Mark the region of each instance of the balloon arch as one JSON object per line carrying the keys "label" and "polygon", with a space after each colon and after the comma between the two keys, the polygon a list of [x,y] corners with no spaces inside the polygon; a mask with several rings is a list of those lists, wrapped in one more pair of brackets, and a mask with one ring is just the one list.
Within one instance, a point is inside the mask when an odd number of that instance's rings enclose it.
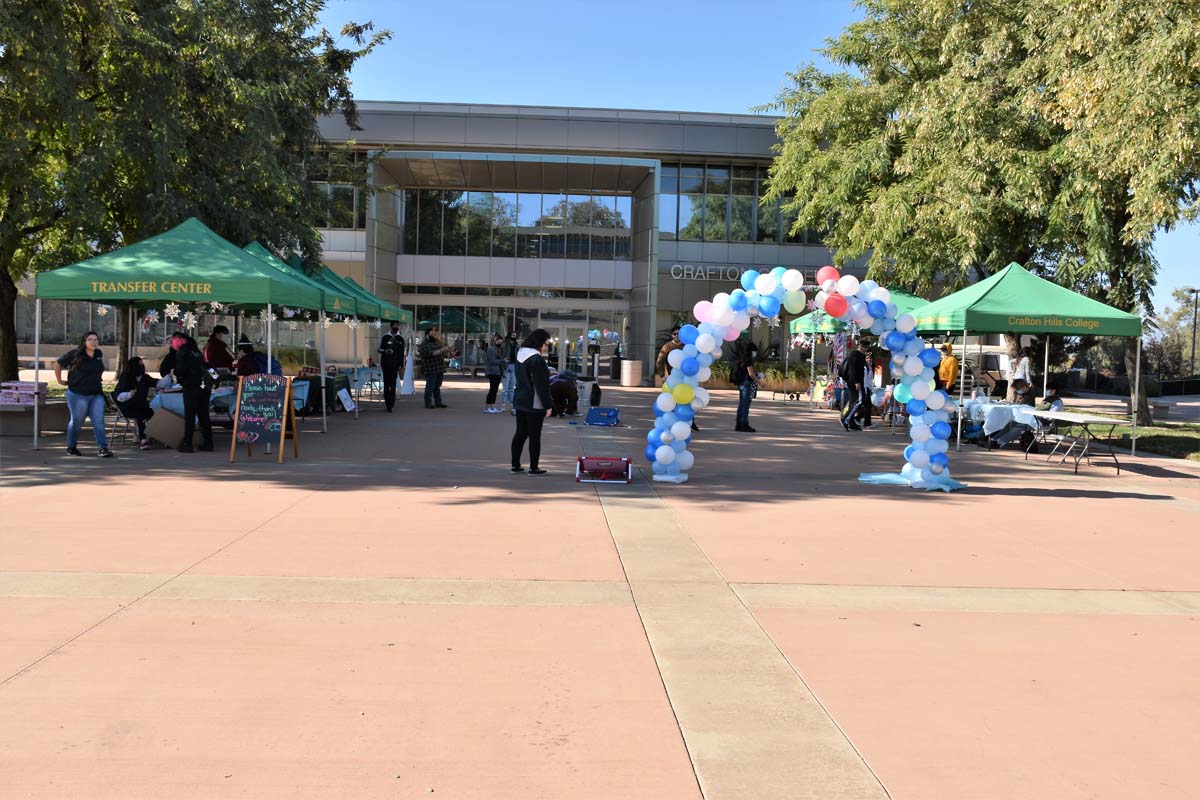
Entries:
{"label": "balloon arch", "polygon": [[806,295],[803,275],[799,270],[777,267],[767,273],[747,269],[740,278],[740,288],[697,303],[692,311],[699,325],[685,324],[679,332],[683,347],[669,353],[668,362],[671,369],[654,404],[655,426],[647,435],[646,455],[656,481],[685,483],[696,459],[690,449],[692,420],[710,401],[709,392],[700,385],[711,377],[711,364],[722,357],[722,344],[737,340],[755,317],[773,318],[783,309],[796,315],[807,309],[819,309],[858,330],[871,332],[891,354],[890,373],[900,381],[893,389],[893,398],[907,410],[911,443],[904,451],[906,463],[898,476],[862,475],[867,482],[904,483],[917,488],[948,490],[960,486],[950,479],[948,451],[950,396],[935,386],[935,373],[942,355],[915,332],[915,320],[910,314],[898,314],[887,289],[870,280],[861,281],[851,275],[842,275],[832,266],[824,266],[816,274],[818,290],[810,303]]}

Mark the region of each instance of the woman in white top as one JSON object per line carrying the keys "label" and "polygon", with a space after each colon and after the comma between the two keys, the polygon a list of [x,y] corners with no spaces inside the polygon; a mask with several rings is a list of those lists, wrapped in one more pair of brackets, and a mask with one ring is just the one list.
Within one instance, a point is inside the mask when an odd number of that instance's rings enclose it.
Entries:
{"label": "woman in white top", "polygon": [[1017,381],[1022,381],[1026,384],[1031,383],[1030,374],[1030,358],[1032,355],[1032,350],[1027,347],[1021,350],[1019,360],[1011,376],[1012,381],[1015,385]]}

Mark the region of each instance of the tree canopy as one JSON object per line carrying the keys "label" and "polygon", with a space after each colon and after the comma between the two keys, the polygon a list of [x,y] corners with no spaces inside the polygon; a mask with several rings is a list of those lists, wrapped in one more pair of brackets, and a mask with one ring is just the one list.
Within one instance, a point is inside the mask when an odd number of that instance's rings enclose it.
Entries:
{"label": "tree canopy", "polygon": [[319,116],[341,113],[353,129],[356,117],[349,75],[354,64],[391,35],[351,22],[336,36],[318,25],[325,0],[301,0],[282,4],[265,0],[207,0],[203,3],[161,3],[150,0],[13,0],[0,5],[0,286],[0,377],[15,374],[16,352],[13,316],[17,282],[31,271],[50,268],[159,233],[190,216],[198,216],[220,234],[240,245],[254,238],[273,249],[299,253],[308,265],[319,264],[321,243],[317,230],[326,220],[328,197],[313,177],[324,180],[339,153],[323,144],[316,127]]}

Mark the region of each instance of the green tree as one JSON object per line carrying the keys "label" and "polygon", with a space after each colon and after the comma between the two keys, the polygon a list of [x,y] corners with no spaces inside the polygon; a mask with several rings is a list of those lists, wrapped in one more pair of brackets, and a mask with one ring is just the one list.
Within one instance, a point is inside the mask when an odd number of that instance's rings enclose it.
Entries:
{"label": "green tree", "polygon": [[1190,377],[1200,374],[1200,352],[1193,360],[1193,338],[1197,329],[1195,298],[1188,288],[1176,288],[1172,294],[1173,306],[1165,306],[1155,315],[1153,332],[1145,338],[1144,349],[1147,359],[1147,368],[1158,378],[1173,378]]}
{"label": "green tree", "polygon": [[391,35],[372,32],[371,24],[347,24],[340,33],[353,43],[347,48],[318,23],[324,0],[280,4],[264,0],[217,0],[188,4],[133,0],[10,0],[0,12],[0,185],[5,199],[0,214],[0,375],[7,379],[16,373],[14,314],[16,282],[32,271],[50,268],[154,235],[194,215],[238,245],[255,238],[274,250],[298,252],[310,267],[319,263],[321,245],[317,230],[328,216],[328,198],[319,182],[329,179],[331,156],[316,127],[319,117],[340,113],[355,128],[356,113],[348,75],[355,62]]}

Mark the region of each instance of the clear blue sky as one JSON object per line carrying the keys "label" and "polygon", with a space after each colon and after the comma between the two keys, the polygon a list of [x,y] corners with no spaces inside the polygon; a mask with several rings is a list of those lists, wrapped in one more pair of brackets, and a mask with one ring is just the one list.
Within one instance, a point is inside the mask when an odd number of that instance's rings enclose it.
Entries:
{"label": "clear blue sky", "polygon": [[[322,20],[333,30],[346,21],[374,21],[377,27],[390,29],[395,37],[354,70],[354,92],[358,99],[629,108],[743,113],[776,97],[787,72],[808,61],[826,64],[816,50],[860,14],[850,0],[801,0],[750,3],[662,0],[612,0],[603,4],[532,1],[505,3],[460,0],[456,2],[331,0]],[[1168,301],[1173,287],[1200,284],[1200,224],[1159,236],[1155,249],[1161,265],[1157,304]]]}

